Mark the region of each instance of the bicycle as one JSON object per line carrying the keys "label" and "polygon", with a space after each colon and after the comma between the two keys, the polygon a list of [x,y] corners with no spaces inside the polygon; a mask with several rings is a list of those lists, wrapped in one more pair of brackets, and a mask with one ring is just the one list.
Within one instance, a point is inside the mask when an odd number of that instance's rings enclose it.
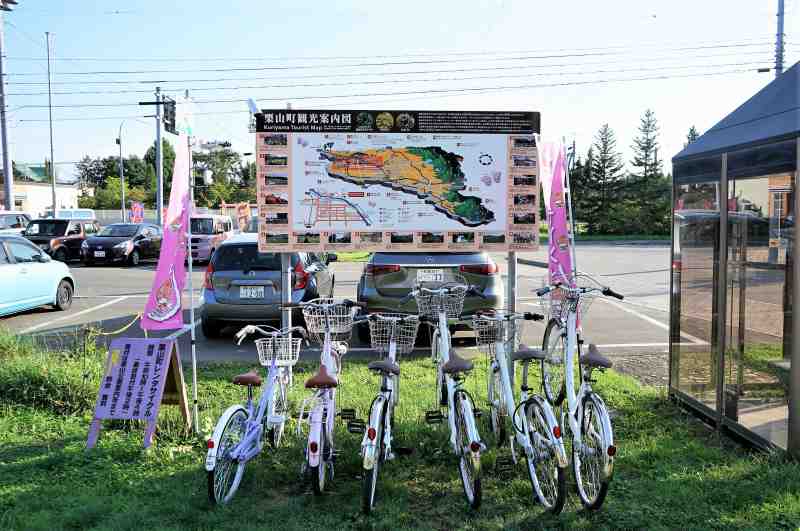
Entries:
{"label": "bicycle", "polygon": [[467,284],[463,277],[455,275],[453,281],[439,282],[437,288],[428,288],[419,283],[408,297],[415,297],[421,320],[431,323],[434,328],[432,339],[432,357],[437,368],[437,397],[440,409],[426,412],[426,423],[439,424],[444,420],[440,407],[446,407],[452,449],[459,460],[459,471],[465,496],[473,510],[479,507],[482,499],[481,480],[481,453],[487,449],[480,437],[475,420],[474,402],[471,396],[461,385],[464,379],[464,374],[472,370],[474,363],[459,356],[451,347],[449,320],[457,321],[462,311],[466,294],[482,295],[478,289]]}
{"label": "bicycle", "polygon": [[230,406],[220,417],[211,436],[207,442],[207,455],[205,463],[207,474],[209,499],[212,504],[226,504],[231,500],[240,485],[247,462],[261,453],[264,447],[264,438],[268,437],[271,447],[276,448],[280,445],[285,423],[288,417],[287,388],[291,383],[292,368],[298,360],[301,343],[301,338],[292,338],[291,334],[296,331],[305,337],[305,332],[300,326],[281,330],[271,327],[261,327],[248,325],[235,334],[239,344],[249,335],[257,332],[268,337],[256,340],[260,365],[268,367],[267,384],[256,405],[253,400],[253,388],[262,386],[262,377],[254,370],[238,375],[231,380],[234,385],[247,386],[247,401],[245,405],[238,404]]}
{"label": "bicycle", "polygon": [[[589,510],[596,510],[601,507],[607,494],[613,471],[614,458],[616,454],[610,417],[602,398],[591,387],[593,370],[603,371],[612,367],[611,361],[600,354],[596,346],[590,343],[587,354],[581,354],[580,350],[583,343],[579,336],[579,317],[587,312],[588,304],[581,304],[584,296],[591,302],[592,294],[600,293],[622,300],[623,296],[606,287],[601,286],[587,275],[579,275],[578,278],[590,278],[596,286],[569,287],[559,283],[548,285],[535,292],[540,297],[550,294],[550,318],[543,343],[546,356],[542,363],[543,383],[548,399],[561,397],[559,403],[567,402],[566,412],[562,410],[561,426],[569,427],[572,446],[572,467],[578,495],[583,506]],[[562,387],[557,395],[548,371],[559,364],[564,366]],[[577,369],[581,382],[576,393],[574,380],[576,352],[578,363]]]}
{"label": "bicycle", "polygon": [[[329,472],[331,480],[334,475],[335,450],[334,445],[334,420],[337,415],[336,404],[336,392],[339,382],[338,377],[341,372],[341,357],[346,353],[353,323],[353,315],[352,308],[361,305],[348,300],[338,301],[328,298],[320,298],[306,302],[282,304],[283,308],[301,308],[306,324],[307,333],[322,347],[319,370],[305,382],[305,388],[314,390],[313,394],[301,403],[297,426],[297,435],[302,437],[302,421],[307,420],[309,427],[301,474],[309,474],[314,495],[319,495],[324,492]],[[341,410],[340,417],[355,417],[353,410]]]}
{"label": "bicycle", "polygon": [[[520,313],[495,310],[475,315],[472,321],[478,348],[489,356],[490,364],[488,375],[488,395],[490,427],[501,443],[505,438],[505,420],[510,412],[515,435],[509,439],[513,464],[517,463],[514,442],[524,451],[529,479],[535,496],[546,510],[553,514],[559,514],[563,508],[566,497],[566,470],[568,463],[559,425],[550,403],[542,396],[535,394],[529,395],[528,376],[529,364],[545,359],[545,353],[541,350],[520,345],[519,349],[513,350],[514,340],[520,320],[542,320],[545,316],[529,313]],[[515,403],[511,377],[515,360],[523,363],[521,387],[519,402]],[[508,350],[512,351],[509,365]]]}
{"label": "bicycle", "polygon": [[394,424],[394,411],[399,399],[399,382],[400,368],[397,362],[397,356],[412,352],[419,324],[419,316],[387,313],[371,314],[365,318],[369,325],[372,348],[378,353],[380,359],[368,363],[368,369],[381,374],[381,385],[378,393],[371,403],[367,427],[361,426],[364,435],[361,446],[363,471],[362,510],[366,515],[374,508],[377,482],[380,465],[384,462],[394,459],[392,444],[392,431]]}

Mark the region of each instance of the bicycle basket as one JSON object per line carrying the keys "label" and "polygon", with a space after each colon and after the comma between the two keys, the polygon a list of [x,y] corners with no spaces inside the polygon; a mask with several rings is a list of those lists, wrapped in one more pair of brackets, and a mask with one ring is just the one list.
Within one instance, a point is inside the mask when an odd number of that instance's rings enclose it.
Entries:
{"label": "bicycle basket", "polygon": [[443,281],[431,282],[422,282],[417,284],[416,288],[437,289],[445,287],[453,287],[457,288],[449,293],[441,294],[435,294],[419,292],[415,295],[419,316],[426,315],[436,320],[441,309],[443,308],[448,318],[458,318],[462,313],[464,301],[468,287],[468,284],[462,275],[448,273],[445,277]]}
{"label": "bicycle basket", "polygon": [[482,319],[477,316],[473,317],[473,329],[475,336],[478,350],[490,357],[495,357],[495,346],[498,341],[504,341],[508,340],[512,341],[517,333],[521,333],[521,329],[523,321],[500,321],[488,319]]}
{"label": "bicycle basket", "polygon": [[[412,351],[416,337],[419,324],[418,316],[414,315],[410,315],[393,313],[379,313],[377,320],[369,319],[369,325],[372,348],[378,351],[383,355],[388,354],[390,344],[393,334],[396,345],[396,355],[402,354],[406,354]],[[392,318],[411,318],[405,321],[397,321]]]}
{"label": "bicycle basket", "polygon": [[324,341],[326,323],[330,325],[331,340],[337,342],[350,341],[353,322],[353,310],[343,304],[336,304],[336,300],[329,298],[319,298],[309,302],[320,304],[334,304],[327,307],[306,306],[302,308],[307,330],[314,341],[322,345]]}
{"label": "bicycle basket", "polygon": [[292,366],[296,364],[298,360],[302,340],[298,338],[281,337],[260,338],[255,341],[257,347],[260,363],[264,366],[270,366],[274,357],[277,366]]}
{"label": "bicycle basket", "polygon": [[[561,289],[554,289],[542,297],[538,297],[542,312],[550,318],[560,319],[566,321],[569,308],[565,301],[565,291]],[[580,308],[578,314],[581,319],[585,319],[588,316],[589,310],[597,295],[597,291],[580,294]],[[576,285],[579,287],[597,287],[598,285],[591,276],[579,272],[576,276]],[[541,284],[544,288],[549,285],[548,275],[541,277]]]}

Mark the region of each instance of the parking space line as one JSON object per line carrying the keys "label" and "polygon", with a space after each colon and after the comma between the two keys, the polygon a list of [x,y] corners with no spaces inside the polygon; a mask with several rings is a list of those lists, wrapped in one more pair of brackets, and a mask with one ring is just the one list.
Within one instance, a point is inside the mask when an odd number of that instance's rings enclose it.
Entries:
{"label": "parking space line", "polygon": [[19,332],[19,334],[26,334],[52,324],[70,319],[89,313],[96,311],[102,308],[116,304],[128,298],[128,296],[123,296],[106,302],[80,311],[73,314],[67,315],[38,324],[25,329]]}

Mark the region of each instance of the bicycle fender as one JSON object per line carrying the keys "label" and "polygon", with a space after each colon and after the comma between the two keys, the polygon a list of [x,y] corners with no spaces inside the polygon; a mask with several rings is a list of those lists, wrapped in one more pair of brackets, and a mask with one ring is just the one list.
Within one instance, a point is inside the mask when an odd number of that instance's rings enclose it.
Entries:
{"label": "bicycle fender", "polygon": [[475,441],[480,442],[480,448],[476,453],[469,449],[470,458],[477,473],[480,473],[481,469],[481,450],[485,450],[485,446],[481,441],[474,418],[471,401],[465,396],[460,402],[462,410],[462,415],[467,423],[467,431],[470,442]]}
{"label": "bicycle fender", "polygon": [[[550,442],[555,448],[559,467],[566,468],[569,463],[563,441],[563,435],[556,438],[551,428],[549,435]],[[551,405],[547,401],[540,396],[537,395],[530,398],[529,400],[536,401],[545,413],[546,419],[545,419],[550,427],[559,426],[557,419]]]}
{"label": "bicycle fender", "polygon": [[368,427],[362,440],[362,461],[364,470],[372,470],[376,462],[380,457],[379,452],[381,442],[376,439],[371,441],[368,436],[369,428],[374,429],[376,433],[380,433],[379,424],[381,420],[381,414],[386,400],[384,396],[380,395],[372,402],[374,403],[370,412]]}
{"label": "bicycle fender", "polygon": [[239,410],[244,411],[247,415],[247,411],[242,405],[233,405],[223,412],[223,413],[218,420],[211,437],[209,440],[213,441],[213,447],[208,449],[205,465],[205,469],[209,472],[214,470],[216,463],[217,452],[222,433],[230,418],[233,414]]}
{"label": "bicycle fender", "polygon": [[[597,409],[600,413],[600,420],[603,425],[606,440],[602,441],[604,450],[608,448],[614,444],[613,433],[609,414],[606,405],[600,396],[593,392],[586,397],[593,400]],[[604,465],[602,468],[603,480],[609,479],[613,476],[614,461],[614,457],[606,454],[606,459],[604,459]]]}
{"label": "bicycle fender", "polygon": [[[311,418],[310,425],[307,448],[308,463],[310,467],[315,467],[319,465],[321,460],[323,437],[323,429],[322,422],[323,406],[319,404],[311,413]],[[317,442],[317,451],[312,453],[311,449],[311,442]]]}

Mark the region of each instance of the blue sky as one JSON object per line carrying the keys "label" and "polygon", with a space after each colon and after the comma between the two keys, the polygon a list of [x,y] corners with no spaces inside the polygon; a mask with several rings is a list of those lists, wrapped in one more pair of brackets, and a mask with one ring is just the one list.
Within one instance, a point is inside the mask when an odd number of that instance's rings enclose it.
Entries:
{"label": "blue sky", "polygon": [[[644,109],[653,108],[661,126],[661,157],[668,160],[680,149],[690,124],[704,131],[771,80],[775,74],[754,72],[760,66],[772,66],[777,1],[712,0],[531,2],[502,0],[422,1],[213,1],[21,0],[15,12],[5,15],[5,50],[12,159],[24,162],[40,162],[49,155],[44,31],[54,34],[53,106],[54,128],[55,159],[58,163],[118,153],[114,140],[123,117],[129,117],[123,127],[124,153],[142,156],[154,137],[154,120],[141,117],[154,109],[138,106],[159,83],[172,96],[189,89],[196,100],[196,134],[202,139],[230,140],[239,151],[252,151],[254,140],[248,130],[247,104],[240,100],[254,98],[262,108],[331,108],[487,110],[534,110],[542,113],[543,135],[574,138],[583,154],[596,130],[606,122],[614,129],[625,158]],[[800,57],[792,38],[800,20],[799,0],[786,0],[787,67]],[[670,76],[666,79],[603,83],[599,81]],[[141,72],[136,74],[85,74],[110,71]],[[522,87],[508,90],[483,90],[498,87]],[[57,94],[84,91],[102,94]]]}

